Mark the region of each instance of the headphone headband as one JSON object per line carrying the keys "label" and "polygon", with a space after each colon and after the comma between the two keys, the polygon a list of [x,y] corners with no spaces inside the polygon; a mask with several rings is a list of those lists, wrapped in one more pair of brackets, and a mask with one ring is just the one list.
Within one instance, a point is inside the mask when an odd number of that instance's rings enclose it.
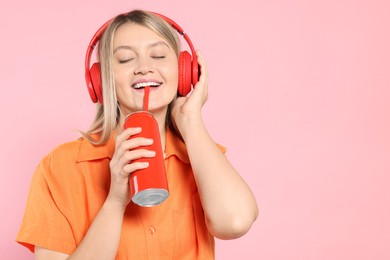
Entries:
{"label": "headphone headband", "polygon": [[[199,72],[196,51],[189,37],[179,25],[171,19],[161,14],[153,12],[149,12],[161,18],[173,27],[179,34],[183,36],[191,50],[191,56],[186,52],[180,53],[179,60],[179,95],[186,95],[191,89],[191,82],[194,86],[198,80]],[[112,18],[100,27],[93,36],[88,46],[85,58],[85,76],[88,90],[91,98],[94,103],[98,102],[103,104],[102,91],[101,93],[100,65],[95,63],[91,68],[90,64],[93,51],[107,27],[116,18]],[[99,79],[94,79],[94,74],[98,74]],[[94,83],[99,80],[98,84]]]}

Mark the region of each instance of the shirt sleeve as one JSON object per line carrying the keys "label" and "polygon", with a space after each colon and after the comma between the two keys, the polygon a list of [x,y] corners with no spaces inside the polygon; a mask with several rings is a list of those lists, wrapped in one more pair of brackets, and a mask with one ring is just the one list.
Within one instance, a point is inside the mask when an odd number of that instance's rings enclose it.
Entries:
{"label": "shirt sleeve", "polygon": [[56,251],[70,254],[76,249],[76,244],[71,227],[67,219],[62,213],[52,195],[50,167],[50,156],[46,156],[41,162],[34,173],[31,184],[24,215],[21,226],[16,238],[16,241],[30,250],[34,253],[34,247],[37,246]]}

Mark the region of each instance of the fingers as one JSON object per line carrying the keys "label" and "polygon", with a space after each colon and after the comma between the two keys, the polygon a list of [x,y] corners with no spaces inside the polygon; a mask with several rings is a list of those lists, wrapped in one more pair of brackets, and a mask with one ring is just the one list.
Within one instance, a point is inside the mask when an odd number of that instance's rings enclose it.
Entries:
{"label": "fingers", "polygon": [[200,75],[207,76],[207,69],[206,65],[205,60],[200,50],[198,50],[196,51],[197,57],[197,59],[200,66]]}
{"label": "fingers", "polygon": [[206,64],[204,58],[199,50],[196,51],[198,63],[200,67],[200,71],[199,84],[204,85],[207,89],[208,75]]}
{"label": "fingers", "polygon": [[115,146],[115,153],[118,157],[122,157],[125,153],[136,148],[143,146],[148,146],[152,144],[153,144],[153,140],[151,139],[140,137],[130,138],[133,136],[141,132],[143,130],[140,128],[129,128],[125,130],[122,133],[116,137]]}
{"label": "fingers", "polygon": [[144,158],[150,158],[155,156],[155,152],[147,149],[154,141],[150,139],[141,137],[133,137],[143,130],[140,128],[128,128],[118,135],[115,139],[115,151],[110,162],[110,169],[111,175],[110,190],[107,199],[110,202],[114,202],[114,205],[118,205],[122,209],[126,207],[130,200],[129,176],[132,172],[149,167],[148,163],[137,161],[137,159]]}
{"label": "fingers", "polygon": [[147,162],[136,162],[129,164],[125,164],[123,168],[123,172],[127,177],[132,173],[138,170],[141,170],[149,167],[149,163]]}
{"label": "fingers", "polygon": [[200,67],[200,76],[198,81],[195,85],[193,90],[190,95],[184,97],[180,97],[175,100],[173,105],[172,112],[171,112],[174,119],[174,122],[180,131],[186,123],[188,118],[197,118],[197,119],[201,117],[201,110],[203,106],[208,100],[208,75],[204,58],[199,50],[197,50],[196,53],[198,59],[198,63]]}
{"label": "fingers", "polygon": [[205,61],[200,51],[198,49],[196,53],[198,59],[198,63],[200,67],[200,76],[198,81],[194,87],[194,92],[198,92],[197,96],[202,107],[208,98],[208,74]]}
{"label": "fingers", "polygon": [[122,145],[124,141],[128,140],[131,136],[138,134],[142,131],[142,128],[138,127],[134,128],[128,128],[123,131],[123,132],[116,136],[115,143],[115,150],[117,151],[120,145]]}
{"label": "fingers", "polygon": [[140,137],[130,138],[132,136],[141,132],[142,130],[139,128],[128,128],[116,137],[115,151],[112,159],[110,163],[111,173],[113,175],[119,175],[119,177],[124,179],[128,177],[134,171],[148,167],[148,163],[142,162],[132,162],[141,158],[150,158],[155,156],[155,151],[148,150],[146,146],[150,146],[154,141],[151,139]]}
{"label": "fingers", "polygon": [[151,158],[155,156],[157,154],[153,151],[152,151],[145,149],[135,149],[126,152],[121,156],[118,162],[118,166],[122,168],[123,169],[119,172],[124,176],[121,176],[125,178],[129,176],[129,174],[137,170],[146,168],[150,165],[146,162],[143,162],[135,161],[142,158]]}

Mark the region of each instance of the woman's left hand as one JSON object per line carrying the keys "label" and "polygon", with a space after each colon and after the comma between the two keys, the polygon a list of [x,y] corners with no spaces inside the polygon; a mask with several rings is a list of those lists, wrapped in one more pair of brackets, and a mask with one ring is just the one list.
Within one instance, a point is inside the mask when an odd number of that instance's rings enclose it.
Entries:
{"label": "woman's left hand", "polygon": [[177,97],[173,104],[172,111],[172,115],[174,119],[176,125],[181,134],[186,130],[186,126],[190,126],[188,123],[194,120],[201,120],[201,109],[207,100],[208,98],[208,74],[206,68],[204,59],[199,50],[196,52],[198,61],[200,68],[200,74],[199,81],[195,85],[191,94],[185,97]]}

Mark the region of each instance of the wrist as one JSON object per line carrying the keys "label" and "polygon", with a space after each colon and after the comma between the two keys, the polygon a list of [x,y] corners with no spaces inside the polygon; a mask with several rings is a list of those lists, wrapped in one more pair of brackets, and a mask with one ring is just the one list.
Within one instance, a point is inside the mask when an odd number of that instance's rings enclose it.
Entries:
{"label": "wrist", "polygon": [[108,196],[102,207],[103,208],[107,210],[109,212],[115,213],[119,214],[124,215],[124,213],[126,209],[127,205],[125,205],[121,202],[117,200],[114,199],[116,198],[110,198],[112,197]]}
{"label": "wrist", "polygon": [[184,140],[189,139],[187,138],[192,138],[192,136],[200,134],[200,132],[204,127],[204,123],[202,118],[199,114],[199,116],[194,116],[183,118],[180,123],[181,124],[177,124],[177,126]]}

